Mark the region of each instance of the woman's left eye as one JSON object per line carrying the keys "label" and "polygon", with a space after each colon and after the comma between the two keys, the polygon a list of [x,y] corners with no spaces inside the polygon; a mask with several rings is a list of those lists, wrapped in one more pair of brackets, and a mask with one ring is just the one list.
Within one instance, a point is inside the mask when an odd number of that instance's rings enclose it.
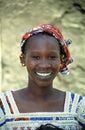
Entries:
{"label": "woman's left eye", "polygon": [[56,56],[49,56],[49,59],[56,59]]}

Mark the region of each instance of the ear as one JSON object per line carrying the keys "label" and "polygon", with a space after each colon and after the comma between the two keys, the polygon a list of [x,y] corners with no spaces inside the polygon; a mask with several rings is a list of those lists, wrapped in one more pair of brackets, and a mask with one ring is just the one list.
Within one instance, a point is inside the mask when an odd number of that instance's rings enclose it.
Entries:
{"label": "ear", "polygon": [[20,63],[21,61],[22,66],[25,66],[25,55],[23,54],[21,54],[19,58],[20,58]]}

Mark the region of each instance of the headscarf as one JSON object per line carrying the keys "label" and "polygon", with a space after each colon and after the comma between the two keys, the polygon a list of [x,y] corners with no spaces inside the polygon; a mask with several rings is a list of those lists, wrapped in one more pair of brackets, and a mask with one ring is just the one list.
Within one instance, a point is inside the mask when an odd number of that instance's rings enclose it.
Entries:
{"label": "headscarf", "polygon": [[73,60],[70,55],[70,51],[69,50],[68,45],[71,44],[72,41],[70,39],[66,41],[63,37],[62,33],[61,32],[58,28],[58,27],[55,26],[50,24],[41,24],[29,30],[23,35],[22,40],[20,44],[21,50],[22,52],[23,47],[25,44],[27,40],[28,39],[32,36],[38,34],[38,33],[47,32],[48,33],[53,35],[51,36],[54,36],[58,41],[61,46],[61,50],[62,49],[64,53],[62,54],[61,55],[61,63],[60,72],[63,74],[69,74],[69,69],[68,71],[67,65],[73,62]]}

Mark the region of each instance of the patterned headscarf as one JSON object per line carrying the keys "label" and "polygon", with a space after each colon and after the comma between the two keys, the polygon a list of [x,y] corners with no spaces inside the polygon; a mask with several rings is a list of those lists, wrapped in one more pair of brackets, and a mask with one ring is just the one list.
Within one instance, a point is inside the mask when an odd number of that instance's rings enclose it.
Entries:
{"label": "patterned headscarf", "polygon": [[54,36],[58,41],[61,46],[61,48],[63,51],[62,52],[64,53],[61,53],[61,65],[60,72],[63,74],[69,74],[69,69],[68,71],[67,65],[73,62],[73,60],[70,55],[70,51],[69,50],[68,45],[71,44],[72,41],[70,39],[66,41],[67,40],[64,40],[63,36],[59,29],[55,26],[50,24],[41,24],[33,28],[26,32],[22,38],[21,45],[20,43],[21,49],[22,52],[23,47],[25,44],[27,40],[28,39],[32,36],[37,34],[41,32],[42,34],[42,32],[46,32],[50,34],[52,34],[52,36]]}

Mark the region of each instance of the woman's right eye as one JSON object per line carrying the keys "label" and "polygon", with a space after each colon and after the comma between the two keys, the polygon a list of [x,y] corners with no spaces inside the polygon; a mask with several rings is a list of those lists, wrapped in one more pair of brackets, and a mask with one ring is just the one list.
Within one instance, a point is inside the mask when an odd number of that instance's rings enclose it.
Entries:
{"label": "woman's right eye", "polygon": [[41,58],[38,56],[33,56],[33,59],[39,60]]}

